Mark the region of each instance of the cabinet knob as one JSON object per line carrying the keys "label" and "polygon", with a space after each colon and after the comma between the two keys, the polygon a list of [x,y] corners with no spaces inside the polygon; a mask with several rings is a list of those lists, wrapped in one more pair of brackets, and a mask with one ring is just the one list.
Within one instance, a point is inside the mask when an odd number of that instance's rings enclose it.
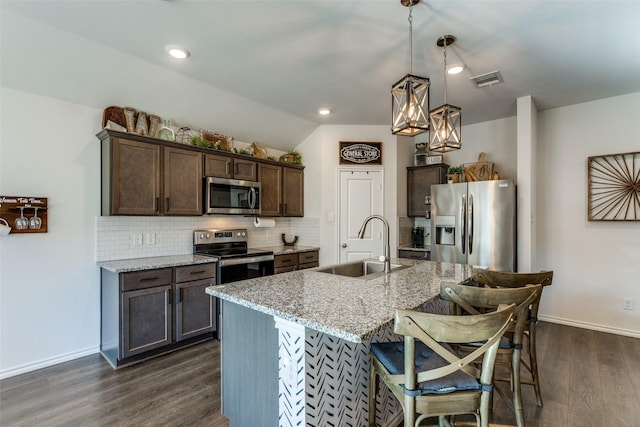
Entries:
{"label": "cabinet knob", "polygon": [[347,244],[346,243],[342,243],[341,247],[344,248],[348,247],[347,246]]}

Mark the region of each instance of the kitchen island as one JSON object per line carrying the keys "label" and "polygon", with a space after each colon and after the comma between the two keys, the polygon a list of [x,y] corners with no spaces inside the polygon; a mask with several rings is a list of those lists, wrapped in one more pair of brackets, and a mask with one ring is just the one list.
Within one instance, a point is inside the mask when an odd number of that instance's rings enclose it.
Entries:
{"label": "kitchen island", "polygon": [[[324,267],[264,277],[207,288],[207,292],[222,299],[221,361],[222,411],[232,426],[312,426],[339,425],[366,426],[368,422],[369,349],[372,342],[401,340],[392,332],[395,309],[412,309],[443,313],[445,307],[437,298],[441,281],[461,281],[469,276],[470,269],[465,265],[394,258],[393,263],[408,266],[388,274],[380,273],[360,278],[323,273]],[[377,425],[384,425],[391,419],[402,419],[401,409],[394,397],[381,388],[376,413]]]}

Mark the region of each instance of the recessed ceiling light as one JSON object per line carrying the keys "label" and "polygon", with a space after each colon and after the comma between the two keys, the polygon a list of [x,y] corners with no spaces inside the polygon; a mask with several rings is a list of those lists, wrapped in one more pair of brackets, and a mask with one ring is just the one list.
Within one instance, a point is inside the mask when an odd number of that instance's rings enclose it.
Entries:
{"label": "recessed ceiling light", "polygon": [[190,51],[185,48],[178,46],[172,45],[168,45],[165,49],[171,56],[177,59],[185,59],[189,57],[190,55]]}
{"label": "recessed ceiling light", "polygon": [[457,74],[461,72],[465,69],[465,66],[462,64],[453,64],[447,69],[448,74],[453,75]]}
{"label": "recessed ceiling light", "polygon": [[318,114],[325,116],[331,114],[331,110],[328,108],[321,108],[319,109],[318,110]]}

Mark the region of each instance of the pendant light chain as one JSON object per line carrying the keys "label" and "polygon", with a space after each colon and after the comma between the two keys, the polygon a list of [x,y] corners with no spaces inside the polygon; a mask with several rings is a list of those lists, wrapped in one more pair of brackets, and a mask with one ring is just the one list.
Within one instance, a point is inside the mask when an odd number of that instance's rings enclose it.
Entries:
{"label": "pendant light chain", "polygon": [[409,15],[408,20],[409,24],[409,28],[410,36],[409,34],[410,46],[410,74],[414,74],[412,72],[412,56],[413,58],[412,51],[412,20],[413,22],[412,16],[413,4],[413,0],[410,0],[409,9]]}
{"label": "pendant light chain", "polygon": [[447,37],[445,34],[444,39],[444,104],[447,104],[447,81],[446,83],[447,75]]}

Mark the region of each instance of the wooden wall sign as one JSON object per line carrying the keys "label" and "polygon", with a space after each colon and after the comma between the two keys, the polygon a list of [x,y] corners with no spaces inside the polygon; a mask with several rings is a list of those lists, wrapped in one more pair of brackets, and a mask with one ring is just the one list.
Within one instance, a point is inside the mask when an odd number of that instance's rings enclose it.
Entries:
{"label": "wooden wall sign", "polygon": [[640,221],[640,152],[624,153],[588,157],[588,221]]}
{"label": "wooden wall sign", "polygon": [[371,164],[382,165],[382,142],[349,142],[339,141],[339,148],[340,164]]}
{"label": "wooden wall sign", "polygon": [[11,229],[9,234],[32,233],[47,233],[47,220],[48,214],[47,198],[40,197],[18,196],[0,196],[0,217],[7,221],[8,225]]}

